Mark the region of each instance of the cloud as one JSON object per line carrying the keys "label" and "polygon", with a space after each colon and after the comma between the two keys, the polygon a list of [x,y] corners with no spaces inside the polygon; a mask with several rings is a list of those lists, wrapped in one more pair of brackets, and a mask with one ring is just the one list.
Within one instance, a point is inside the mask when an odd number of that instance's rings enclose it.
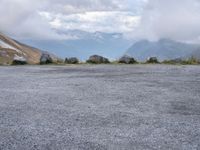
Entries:
{"label": "cloud", "polygon": [[40,15],[46,18],[54,29],[67,31],[68,30],[80,30],[88,32],[97,32],[95,31],[110,33],[124,33],[132,31],[132,30],[137,24],[140,18],[141,17],[135,16],[131,13],[127,12],[113,11],[90,11],[92,12],[79,13],[67,15],[59,14],[54,14],[46,12],[41,12]]}
{"label": "cloud", "polygon": [[7,34],[18,37],[23,38],[58,38],[58,34],[51,29],[48,22],[46,22],[43,18],[42,19],[38,13],[42,3],[39,2],[39,0],[31,1],[32,2],[25,0],[0,0],[0,31]]}
{"label": "cloud", "polygon": [[141,21],[138,26],[138,27],[135,31],[133,37],[146,38],[153,40],[161,38],[168,38],[176,40],[185,41],[194,41],[199,39],[200,35],[200,1],[198,0],[149,0],[146,6],[145,6],[143,14],[141,16]]}
{"label": "cloud", "polygon": [[141,10],[141,5],[145,0],[83,0],[0,0],[0,31],[13,36],[20,38],[29,38],[52,39],[66,39],[77,38],[70,35],[62,35],[57,31],[65,30],[63,31],[76,29],[79,30],[83,30],[89,32],[101,31],[102,32],[119,32],[123,33],[128,32],[134,28],[137,23],[138,19],[138,15]]}
{"label": "cloud", "polygon": [[70,30],[80,30],[88,32],[95,32],[97,31],[110,33],[113,32],[123,33],[127,37],[137,39],[146,38],[152,40],[156,40],[160,38],[168,38],[183,41],[200,41],[200,0],[0,0],[0,32],[1,32],[20,38],[61,39],[77,39],[76,35],[65,34]]}

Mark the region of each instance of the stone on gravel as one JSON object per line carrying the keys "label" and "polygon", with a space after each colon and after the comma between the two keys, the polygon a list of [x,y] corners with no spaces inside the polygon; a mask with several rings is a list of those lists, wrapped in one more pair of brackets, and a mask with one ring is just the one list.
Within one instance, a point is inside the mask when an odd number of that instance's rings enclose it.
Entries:
{"label": "stone on gravel", "polygon": [[79,63],[79,59],[75,57],[70,57],[72,58],[66,58],[65,61],[66,64],[78,64]]}
{"label": "stone on gravel", "polygon": [[13,59],[12,65],[13,64],[14,65],[23,65],[27,64],[27,62],[26,58],[25,58],[22,56],[15,55]]}
{"label": "stone on gravel", "polygon": [[92,57],[91,55],[87,61],[88,63],[99,64],[105,64],[110,63],[109,59],[98,55],[93,55]]}
{"label": "stone on gravel", "polygon": [[124,56],[119,59],[119,63],[129,64],[133,64],[138,62],[132,57],[128,56]]}
{"label": "stone on gravel", "polygon": [[152,57],[148,58],[146,63],[159,63],[158,59],[155,57]]}
{"label": "stone on gravel", "polygon": [[51,56],[49,56],[51,55],[47,53],[43,53],[41,56],[40,60],[40,64],[49,64],[53,63],[53,60]]}

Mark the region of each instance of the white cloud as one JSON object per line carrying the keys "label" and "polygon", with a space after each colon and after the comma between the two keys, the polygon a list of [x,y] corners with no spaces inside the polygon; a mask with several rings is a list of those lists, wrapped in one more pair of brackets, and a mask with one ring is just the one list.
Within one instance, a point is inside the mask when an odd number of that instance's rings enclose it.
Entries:
{"label": "white cloud", "polygon": [[153,40],[161,38],[169,38],[184,41],[200,41],[200,0],[0,0],[0,31],[12,36],[16,36],[20,38],[30,38],[53,39],[65,39],[78,38],[75,36],[61,34],[63,30],[66,34],[66,30],[81,30],[89,32],[94,32],[98,31],[103,32],[117,32],[125,34],[127,37],[136,38],[147,38]]}
{"label": "white cloud", "polygon": [[39,8],[43,5],[42,1],[36,0],[31,2],[26,0],[0,0],[0,31],[10,35],[15,36],[21,38],[59,38],[58,34],[51,29],[48,22],[47,22],[42,18],[38,14]]}
{"label": "white cloud", "polygon": [[95,11],[91,12],[87,12],[83,13],[66,15],[60,14],[52,14],[45,12],[39,14],[45,17],[50,22],[52,27],[56,29],[71,30],[82,30],[88,32],[95,32],[97,31],[111,33],[115,32],[120,33],[124,33],[132,31],[139,21],[140,17],[139,16],[135,16],[131,13],[127,12],[113,11]]}
{"label": "white cloud", "polygon": [[194,41],[198,39],[200,35],[200,1],[198,0],[149,0],[145,8],[141,18],[141,23],[139,24],[138,28],[135,33],[134,31],[133,37],[134,36],[142,38],[147,38],[151,40],[155,40],[161,38],[168,38],[176,40],[185,41],[190,41],[194,40]]}
{"label": "white cloud", "polygon": [[134,28],[137,23],[138,19],[138,14],[141,10],[141,5],[146,0],[0,0],[0,31],[10,35],[15,36],[22,38],[28,38],[57,39],[62,38],[66,39],[71,38],[75,38],[68,35],[62,35],[58,34],[57,30],[74,30],[74,29],[87,31],[88,32],[93,32],[97,31],[106,32],[119,32],[123,33],[128,32]]}

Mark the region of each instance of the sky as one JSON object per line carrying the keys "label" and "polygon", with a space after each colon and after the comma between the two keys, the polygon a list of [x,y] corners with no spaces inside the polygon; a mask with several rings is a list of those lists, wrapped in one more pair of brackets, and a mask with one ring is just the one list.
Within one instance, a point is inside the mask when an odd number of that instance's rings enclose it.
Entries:
{"label": "sky", "polygon": [[54,39],[59,40],[77,39],[78,37],[67,32],[73,30],[79,30],[92,33],[98,32],[113,33],[122,33],[126,39],[143,39],[156,40],[162,38],[168,38],[181,41],[194,42],[200,42],[200,0],[0,0],[0,32],[19,38],[42,39]]}

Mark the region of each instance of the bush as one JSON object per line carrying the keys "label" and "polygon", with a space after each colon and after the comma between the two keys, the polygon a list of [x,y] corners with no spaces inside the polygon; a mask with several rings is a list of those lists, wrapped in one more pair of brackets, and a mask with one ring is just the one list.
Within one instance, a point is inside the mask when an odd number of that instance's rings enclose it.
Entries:
{"label": "bush", "polygon": [[155,64],[159,63],[158,59],[155,57],[150,57],[146,62],[146,63],[150,63]]}
{"label": "bush", "polygon": [[200,61],[194,57],[192,57],[184,60],[180,58],[172,60],[166,60],[162,62],[165,64],[176,64],[189,65],[193,65],[200,64]]}
{"label": "bush", "polygon": [[133,64],[138,62],[132,57],[128,56],[124,56],[120,58],[118,62],[120,63],[127,64]]}
{"label": "bush", "polygon": [[51,56],[49,55],[51,54],[43,53],[41,56],[40,61],[41,66],[42,65],[47,64],[52,64],[53,62],[53,60]]}
{"label": "bush", "polygon": [[74,57],[70,57],[72,58],[66,58],[65,61],[66,64],[78,64],[79,62],[78,58]]}
{"label": "bush", "polygon": [[94,56],[90,56],[88,60],[86,61],[87,63],[96,64],[106,64],[110,63],[109,59],[98,55],[92,55]]}
{"label": "bush", "polygon": [[200,64],[200,61],[194,57],[192,57],[188,59],[183,61],[182,64],[191,65],[193,65]]}
{"label": "bush", "polygon": [[166,60],[161,63],[168,64],[182,64],[183,62],[184,61],[180,58],[176,58],[178,59]]}

